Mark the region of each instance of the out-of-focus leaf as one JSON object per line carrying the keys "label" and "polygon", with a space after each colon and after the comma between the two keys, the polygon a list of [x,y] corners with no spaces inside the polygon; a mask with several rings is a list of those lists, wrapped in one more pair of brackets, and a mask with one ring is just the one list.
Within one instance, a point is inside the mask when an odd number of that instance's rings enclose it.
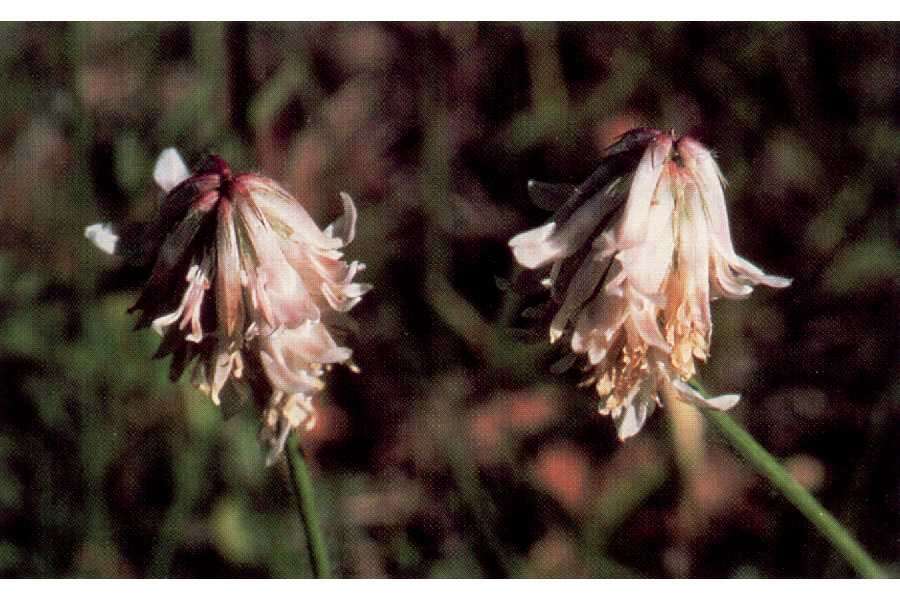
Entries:
{"label": "out-of-focus leaf", "polygon": [[826,273],[825,284],[829,292],[841,295],[887,280],[896,280],[900,275],[900,252],[894,242],[890,240],[868,239],[854,244],[840,254]]}

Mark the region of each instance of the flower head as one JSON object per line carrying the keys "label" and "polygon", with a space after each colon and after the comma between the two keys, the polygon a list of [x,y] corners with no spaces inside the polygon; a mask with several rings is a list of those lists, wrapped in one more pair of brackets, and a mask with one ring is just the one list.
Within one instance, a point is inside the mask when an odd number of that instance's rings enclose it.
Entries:
{"label": "flower head", "polygon": [[371,286],[352,281],[365,265],[343,260],[342,249],[355,237],[356,211],[351,197],[342,193],[344,215],[322,231],[300,203],[272,180],[255,174],[234,174],[225,160],[210,155],[192,175],[174,148],[161,153],[153,177],[166,195],[154,221],[142,227],[127,229],[131,236],[117,233],[108,225],[91,225],[85,235],[106,252],[153,258],[151,274],[131,311],[141,312],[136,327],[150,326],[163,337],[157,357],[173,354],[170,375],[174,381],[195,358],[192,381],[218,405],[223,397],[264,399],[262,437],[271,447],[270,461],[280,453],[290,429],[314,425],[313,397],[324,388],[323,374],[332,364],[349,363],[352,352],[333,338],[335,315],[349,311]]}
{"label": "flower head", "polygon": [[636,434],[662,397],[726,410],[737,403],[740,397],[731,394],[707,400],[686,383],[696,373],[696,360],[705,361],[709,354],[712,329],[710,302],[718,297],[739,298],[749,295],[756,284],[785,288],[791,280],[768,275],[735,253],[729,230],[724,193],[724,180],[709,150],[687,135],[679,139],[654,129],[632,130],[606,151],[600,167],[585,184],[573,190],[550,223],[515,236],[509,242],[517,262],[531,269],[552,265],[546,285],[551,288],[557,308],[550,325],[551,343],[565,337],[574,353],[587,356],[587,385],[592,385],[600,398],[599,413],[612,415],[621,440]]}

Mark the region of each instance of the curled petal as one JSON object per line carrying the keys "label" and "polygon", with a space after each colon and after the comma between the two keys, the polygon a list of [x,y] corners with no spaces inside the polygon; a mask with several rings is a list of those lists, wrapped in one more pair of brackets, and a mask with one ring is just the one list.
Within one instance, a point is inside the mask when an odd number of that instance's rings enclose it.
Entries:
{"label": "curled petal", "polygon": [[325,233],[342,241],[344,246],[351,243],[355,237],[355,233],[357,218],[357,211],[354,203],[350,195],[345,192],[340,192],[340,196],[343,204],[343,215],[337,219],[325,229]]}
{"label": "curled petal", "polygon": [[269,336],[263,342],[261,357],[265,371],[273,387],[286,393],[302,393],[311,394],[321,390],[324,385],[319,377],[321,369],[320,365],[345,362],[350,359],[351,351],[336,344],[324,324],[308,321],[298,328],[285,330]]}
{"label": "curled petal", "polygon": [[787,287],[792,283],[792,279],[783,277],[765,274],[762,270],[747,260],[737,255],[729,266],[736,272],[738,276],[745,279],[755,285],[764,285],[775,288],[783,288]]}
{"label": "curled petal", "polygon": [[676,377],[671,380],[672,385],[678,393],[679,399],[690,404],[698,406],[712,408],[718,410],[729,410],[739,402],[740,398],[739,394],[729,394],[707,398],[679,378]]}
{"label": "curled petal", "polygon": [[742,281],[738,278],[732,269],[729,261],[718,251],[714,250],[711,258],[712,266],[710,275],[711,279],[711,289],[718,296],[735,299],[744,298],[753,292],[753,287],[747,284],[746,280]]}
{"label": "curled petal", "polygon": [[152,320],[152,328],[161,336],[165,336],[165,330],[180,319],[179,329],[183,330],[190,322],[192,331],[184,339],[193,342],[201,342],[203,334],[199,319],[205,292],[210,287],[209,280],[209,261],[205,260],[201,265],[192,265],[186,278],[188,285],[176,310]]}
{"label": "curled petal", "polygon": [[372,289],[372,285],[362,283],[332,284],[324,281],[321,286],[321,290],[330,307],[339,312],[347,312],[362,300],[363,295]]}
{"label": "curled petal", "polygon": [[212,357],[212,378],[207,377],[207,381],[210,388],[209,393],[214,404],[218,406],[221,402],[219,395],[230,377],[241,378],[243,370],[243,360],[239,351],[221,350]]}
{"label": "curled petal", "polygon": [[788,286],[792,283],[792,279],[772,275],[768,275],[756,266],[742,257],[735,255],[729,257],[714,249],[711,258],[712,264],[711,283],[714,291],[719,295],[731,298],[743,298],[751,293],[754,285],[764,285],[775,288],[783,288]]}
{"label": "curled petal", "polygon": [[299,242],[291,240],[282,240],[280,244],[281,250],[289,264],[301,277],[306,286],[311,292],[319,290],[323,282],[338,284],[351,281],[356,273],[364,269],[364,265],[354,262],[349,265],[342,259],[342,255],[339,251],[331,250],[323,250],[305,245]]}
{"label": "curled petal", "polygon": [[308,321],[296,329],[284,331],[273,340],[273,344],[280,345],[282,355],[287,363],[296,366],[301,366],[305,363],[314,363],[325,364],[340,363],[349,360],[352,353],[348,348],[338,346],[325,325],[317,322]]}

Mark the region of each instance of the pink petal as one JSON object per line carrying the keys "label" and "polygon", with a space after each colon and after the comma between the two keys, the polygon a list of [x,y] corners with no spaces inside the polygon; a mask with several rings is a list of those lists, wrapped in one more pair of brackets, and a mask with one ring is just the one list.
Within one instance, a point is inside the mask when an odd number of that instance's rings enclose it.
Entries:
{"label": "pink petal", "polygon": [[261,301],[270,303],[274,327],[295,328],[307,319],[318,320],[320,316],[319,309],[312,300],[298,273],[290,265],[282,252],[278,238],[260,213],[254,210],[255,202],[250,198],[244,198],[238,204],[241,225],[246,229],[256,260],[256,289]]}
{"label": "pink petal", "polygon": [[299,202],[272,180],[254,175],[238,176],[238,183],[245,188],[248,194],[265,217],[279,233],[283,233],[292,239],[324,249],[337,249],[345,244],[342,240],[328,236],[321,230]]}

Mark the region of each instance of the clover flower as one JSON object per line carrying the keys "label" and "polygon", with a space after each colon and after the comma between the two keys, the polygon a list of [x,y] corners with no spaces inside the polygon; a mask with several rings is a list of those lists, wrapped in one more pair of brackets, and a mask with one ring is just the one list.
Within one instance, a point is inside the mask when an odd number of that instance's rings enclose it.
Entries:
{"label": "clover flower", "polygon": [[352,282],[365,265],[343,260],[342,249],[353,240],[357,215],[352,199],[342,192],[344,215],[322,231],[299,202],[272,180],[256,174],[234,174],[223,159],[210,155],[192,175],[174,148],[163,151],[154,169],[154,179],[166,195],[153,222],[116,231],[109,224],[95,224],[84,232],[101,250],[139,261],[154,261],[149,278],[131,311],[141,312],[135,328],[150,326],[163,338],[156,357],[173,355],[170,376],[174,381],[195,358],[192,382],[218,405],[224,396],[231,402],[253,397],[262,411],[261,439],[270,447],[269,463],[279,455],[292,428],[310,428],[315,424],[314,397],[324,389],[323,375],[333,364],[350,364],[352,351],[335,340],[337,316],[350,310],[372,286]]}
{"label": "clover flower", "polygon": [[544,285],[551,289],[556,310],[549,327],[551,344],[565,337],[573,353],[587,356],[585,385],[592,385],[600,398],[599,413],[612,416],[621,440],[636,434],[662,398],[727,410],[740,400],[736,393],[706,399],[686,383],[696,372],[696,360],[705,361],[709,354],[712,329],[710,302],[719,297],[744,298],[759,284],[780,288],[790,285],[790,279],[768,275],[735,253],[729,230],[724,193],[724,180],[710,151],[693,139],[644,128],[630,131],[606,151],[600,166],[581,187],[561,191],[546,184],[530,182],[532,193],[566,198],[551,222],[513,237],[509,243],[517,261],[529,270],[553,265]]}

